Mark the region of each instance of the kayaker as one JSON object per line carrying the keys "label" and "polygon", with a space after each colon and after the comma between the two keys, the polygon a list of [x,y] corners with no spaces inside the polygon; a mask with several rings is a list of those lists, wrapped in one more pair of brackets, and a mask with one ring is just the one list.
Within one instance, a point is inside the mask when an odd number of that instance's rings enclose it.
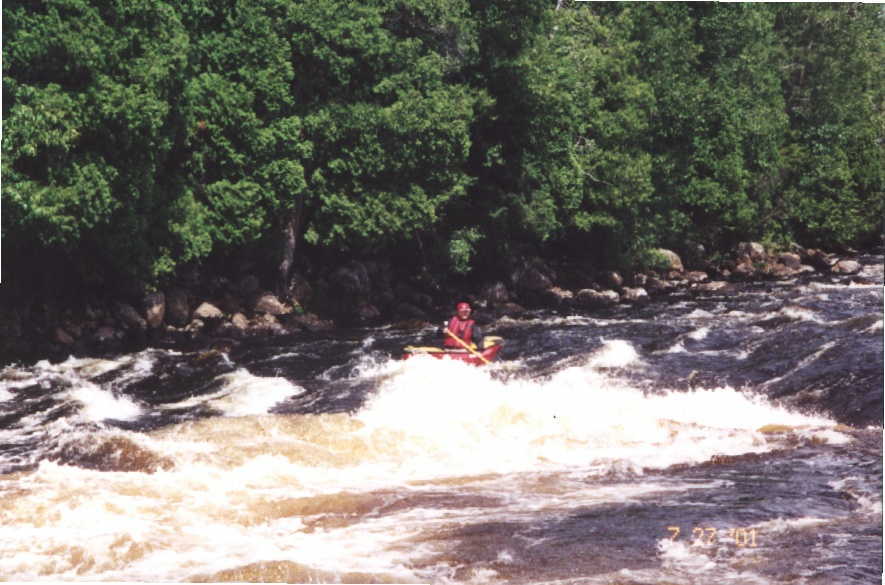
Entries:
{"label": "kayaker", "polygon": [[459,302],[456,306],[456,310],[455,314],[448,322],[443,325],[442,332],[444,339],[443,344],[448,349],[465,349],[462,345],[450,335],[445,332],[446,328],[459,338],[469,345],[474,344],[480,347],[484,338],[481,330],[470,317],[472,309],[468,302]]}

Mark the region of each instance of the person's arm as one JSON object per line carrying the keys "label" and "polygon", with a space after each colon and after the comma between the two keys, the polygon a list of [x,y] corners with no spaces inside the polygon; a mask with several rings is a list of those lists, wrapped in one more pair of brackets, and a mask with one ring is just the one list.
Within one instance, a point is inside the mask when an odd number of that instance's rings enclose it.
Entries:
{"label": "person's arm", "polygon": [[450,321],[446,319],[441,325],[437,331],[438,335],[440,335],[444,342],[448,337],[447,333],[446,335],[446,330],[449,326]]}

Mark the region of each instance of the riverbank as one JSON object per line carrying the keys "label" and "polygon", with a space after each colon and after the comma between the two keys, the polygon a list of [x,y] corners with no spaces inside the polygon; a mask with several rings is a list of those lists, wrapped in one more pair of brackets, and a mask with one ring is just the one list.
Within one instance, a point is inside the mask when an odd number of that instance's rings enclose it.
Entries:
{"label": "riverbank", "polygon": [[538,308],[586,312],[623,304],[643,304],[654,298],[680,291],[725,293],[738,282],[829,276],[840,282],[864,284],[855,253],[837,254],[795,246],[789,251],[774,252],[757,243],[743,243],[724,261],[716,265],[702,260],[688,265],[673,251],[659,250],[656,269],[630,274],[596,270],[593,266],[573,260],[558,261],[533,257],[522,258],[503,280],[469,282],[439,282],[428,274],[400,275],[388,261],[355,261],[310,276],[294,275],[286,292],[275,294],[255,275],[247,272],[202,278],[192,275],[161,290],[111,299],[95,298],[76,306],[61,296],[53,301],[35,302],[5,310],[0,317],[0,364],[104,355],[153,347],[188,350],[229,349],[245,339],[386,324],[399,329],[419,329],[447,317],[454,302],[465,298],[474,304],[476,320],[489,324],[505,316],[517,317],[526,311]]}

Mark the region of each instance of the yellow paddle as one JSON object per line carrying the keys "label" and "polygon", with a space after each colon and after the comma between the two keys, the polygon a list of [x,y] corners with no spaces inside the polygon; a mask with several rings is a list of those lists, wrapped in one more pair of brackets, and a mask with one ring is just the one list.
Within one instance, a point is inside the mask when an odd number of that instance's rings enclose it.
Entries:
{"label": "yellow paddle", "polygon": [[454,339],[462,346],[472,354],[477,357],[481,360],[486,364],[490,364],[490,361],[486,359],[483,355],[473,349],[465,342],[456,335],[446,327],[444,330],[445,333]]}

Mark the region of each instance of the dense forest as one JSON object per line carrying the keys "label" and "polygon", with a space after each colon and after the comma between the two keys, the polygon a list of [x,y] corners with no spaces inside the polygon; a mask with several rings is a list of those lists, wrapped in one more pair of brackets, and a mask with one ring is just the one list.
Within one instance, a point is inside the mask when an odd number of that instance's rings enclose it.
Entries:
{"label": "dense forest", "polygon": [[879,242],[883,218],[883,23],[882,6],[853,4],[584,3],[526,0],[375,0],[364,2],[273,0],[47,0],[3,2],[2,285],[11,296],[160,288],[190,266],[224,268],[233,259],[248,259],[262,277],[284,294],[294,271],[351,258],[391,257],[402,270],[447,275],[493,275],[525,248],[543,256],[578,257],[602,267],[641,267],[656,246],[716,258],[744,240],[839,249]]}

